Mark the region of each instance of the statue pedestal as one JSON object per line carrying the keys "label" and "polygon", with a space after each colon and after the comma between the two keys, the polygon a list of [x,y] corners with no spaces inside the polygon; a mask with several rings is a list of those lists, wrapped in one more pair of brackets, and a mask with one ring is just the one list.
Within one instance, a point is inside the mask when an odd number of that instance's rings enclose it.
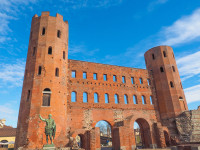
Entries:
{"label": "statue pedestal", "polygon": [[43,146],[43,150],[55,150],[56,149],[54,145],[55,144],[47,144]]}

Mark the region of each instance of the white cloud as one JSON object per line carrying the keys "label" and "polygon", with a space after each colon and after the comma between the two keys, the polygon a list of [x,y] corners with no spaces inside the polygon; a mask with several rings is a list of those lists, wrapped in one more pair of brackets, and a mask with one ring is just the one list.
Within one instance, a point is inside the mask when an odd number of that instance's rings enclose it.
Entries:
{"label": "white cloud", "polygon": [[199,75],[200,73],[200,51],[197,52],[193,54],[188,55],[181,58],[177,59],[177,63],[179,70],[182,80],[183,81],[196,75]]}
{"label": "white cloud", "polygon": [[184,89],[187,102],[190,103],[199,101],[200,103],[200,85],[197,85]]}
{"label": "white cloud", "polygon": [[0,64],[0,79],[1,85],[4,85],[9,87],[18,86],[16,87],[22,86],[22,82],[24,74],[25,63],[21,61],[18,61],[12,64]]}
{"label": "white cloud", "polygon": [[163,45],[171,45],[169,46],[175,45],[182,44],[193,41],[194,40],[200,39],[200,8],[196,10],[190,15],[186,16],[185,16],[181,18],[174,22],[171,26],[167,27],[164,27],[160,34],[161,38],[162,37],[164,36],[164,40],[160,43]]}

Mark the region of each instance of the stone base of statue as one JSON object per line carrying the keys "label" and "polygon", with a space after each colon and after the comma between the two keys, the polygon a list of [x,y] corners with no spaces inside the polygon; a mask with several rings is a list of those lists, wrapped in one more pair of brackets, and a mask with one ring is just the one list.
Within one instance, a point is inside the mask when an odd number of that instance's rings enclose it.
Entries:
{"label": "stone base of statue", "polygon": [[54,145],[55,144],[47,144],[43,146],[43,150],[55,150],[56,149]]}

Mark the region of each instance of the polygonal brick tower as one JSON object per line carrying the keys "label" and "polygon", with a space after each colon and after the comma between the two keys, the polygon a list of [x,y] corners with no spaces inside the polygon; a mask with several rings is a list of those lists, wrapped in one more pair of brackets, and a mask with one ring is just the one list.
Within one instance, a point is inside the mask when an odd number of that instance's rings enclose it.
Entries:
{"label": "polygonal brick tower", "polygon": [[180,114],[182,112],[188,109],[181,82],[179,74],[174,55],[172,48],[168,46],[159,46],[151,49],[146,52],[144,56],[145,56],[145,60],[147,69],[152,73],[154,79],[156,91],[158,102],[159,110],[161,118],[161,119],[165,119],[174,118]]}
{"label": "polygonal brick tower", "polygon": [[37,148],[41,149],[44,144],[46,144],[46,137],[44,131],[45,123],[39,119],[39,114],[44,118],[48,118],[48,114],[52,114],[52,118],[56,121],[56,136],[54,140],[55,147],[63,146],[67,141],[65,143],[66,137],[66,120],[67,109],[66,105],[67,93],[68,57],[68,22],[64,22],[62,16],[56,13],[56,17],[49,16],[49,12],[42,12],[42,14],[39,18],[36,14],[32,19],[30,38],[28,50],[27,59],[22,92],[18,122],[16,141],[15,149],[16,148],[23,146],[33,149]]}

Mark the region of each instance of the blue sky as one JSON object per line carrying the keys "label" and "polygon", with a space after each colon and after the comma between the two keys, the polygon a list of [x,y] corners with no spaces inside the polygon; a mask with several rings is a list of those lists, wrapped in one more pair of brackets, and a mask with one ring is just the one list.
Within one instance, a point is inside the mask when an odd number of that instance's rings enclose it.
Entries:
{"label": "blue sky", "polygon": [[144,52],[153,47],[160,45],[168,45],[173,47],[189,108],[195,110],[200,103],[200,30],[200,0],[182,0],[180,4],[180,0],[144,0],[142,1],[134,0],[56,0],[58,1],[51,0],[0,0],[0,118],[6,118],[7,124],[16,127],[21,94],[24,71],[32,16],[35,14],[41,15],[41,11],[49,11],[53,17],[58,13],[64,16],[64,20],[69,20],[69,58],[73,59],[103,63],[124,66],[139,68],[145,68],[144,57]]}

